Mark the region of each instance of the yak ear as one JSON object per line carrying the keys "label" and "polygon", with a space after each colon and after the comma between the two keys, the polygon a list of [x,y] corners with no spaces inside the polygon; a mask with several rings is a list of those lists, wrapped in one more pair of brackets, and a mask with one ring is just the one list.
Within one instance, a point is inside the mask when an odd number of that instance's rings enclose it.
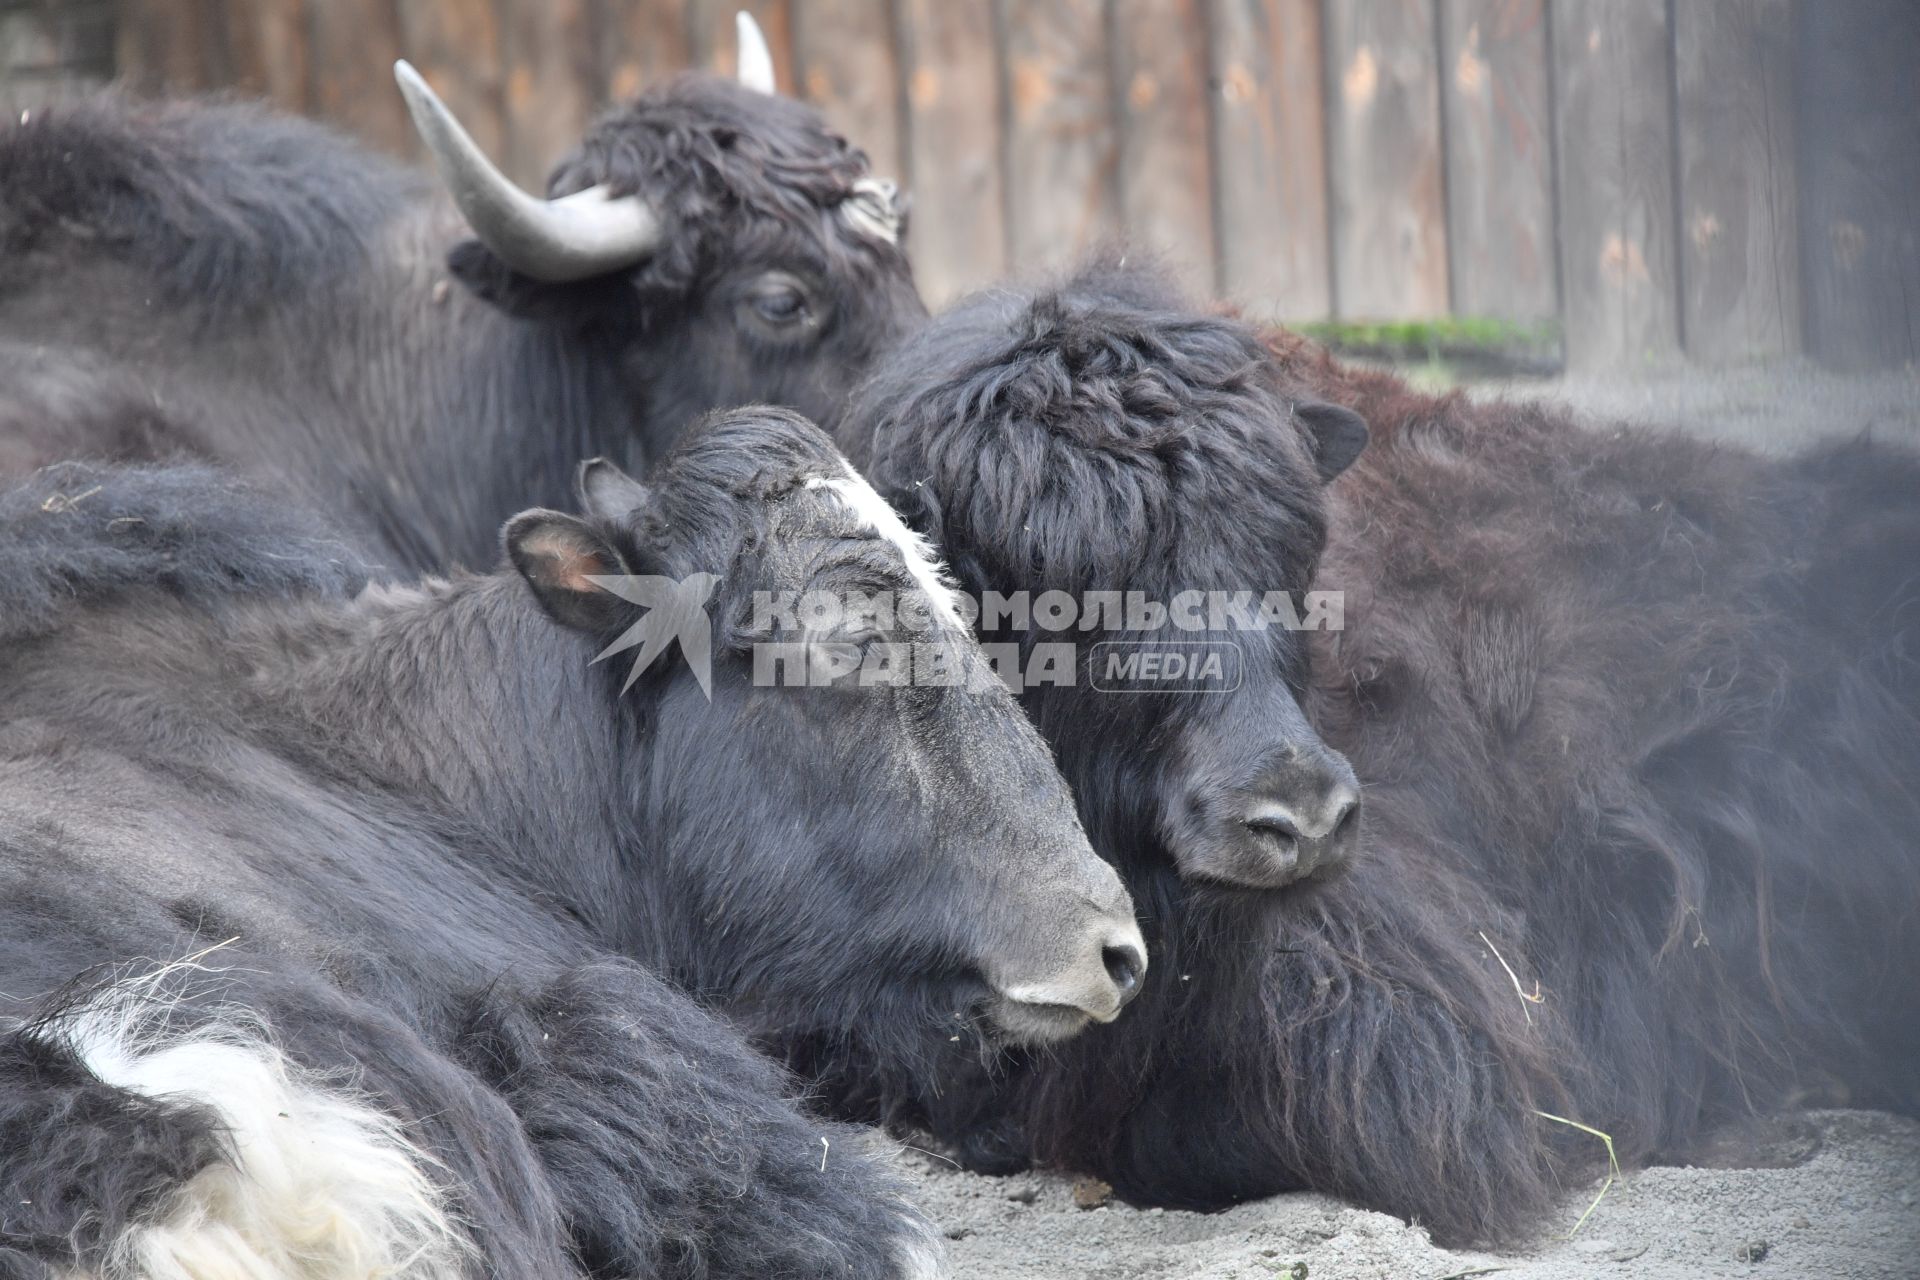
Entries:
{"label": "yak ear", "polygon": [[652,501],[651,490],[606,458],[594,458],[581,463],[576,475],[576,495],[583,511],[590,516],[616,521],[629,521],[636,513],[650,506]]}
{"label": "yak ear", "polygon": [[537,508],[512,517],[501,534],[507,555],[546,613],[562,625],[598,636],[615,629],[628,611],[620,599],[592,580],[596,576],[628,576],[629,570],[618,549],[598,528],[579,517]]}
{"label": "yak ear", "polygon": [[1348,468],[1360,455],[1369,440],[1369,430],[1365,421],[1358,413],[1342,406],[1320,402],[1305,402],[1295,405],[1293,414],[1305,433],[1322,481],[1329,482]]}
{"label": "yak ear", "polygon": [[573,282],[555,283],[540,281],[514,270],[476,238],[458,242],[448,253],[447,263],[450,274],[476,296],[515,318],[555,322],[582,329],[615,309],[624,293],[624,276],[618,272]]}

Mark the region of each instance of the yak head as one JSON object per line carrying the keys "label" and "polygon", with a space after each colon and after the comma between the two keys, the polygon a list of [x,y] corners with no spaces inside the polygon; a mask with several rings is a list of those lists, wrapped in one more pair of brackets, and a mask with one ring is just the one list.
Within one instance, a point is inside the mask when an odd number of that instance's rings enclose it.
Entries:
{"label": "yak head", "polygon": [[887,356],[857,397],[842,435],[879,490],[936,540],[964,586],[1027,600],[982,602],[982,638],[1017,646],[1023,702],[1057,752],[1097,847],[1126,868],[1169,863],[1189,882],[1262,889],[1294,884],[1340,864],[1356,845],[1360,794],[1349,763],[1321,740],[1300,710],[1310,671],[1305,628],[1339,623],[1337,603],[1307,595],[1327,535],[1322,490],[1362,449],[1367,428],[1353,412],[1289,393],[1256,334],[1235,321],[1189,310],[1155,274],[1100,261],[1059,287],[1026,293],[998,290],[955,307]]}
{"label": "yak head", "polygon": [[775,1044],[845,1038],[896,1063],[976,1032],[1006,1044],[1052,1040],[1114,1017],[1139,986],[1147,958],[1129,898],[1113,870],[1093,853],[1048,748],[984,664],[972,633],[958,620],[939,566],[815,427],[788,411],[763,407],[716,413],[694,426],[643,486],[604,461],[586,465],[579,486],[584,516],[534,510],[509,522],[505,548],[549,616],[588,640],[629,723],[626,770],[635,848],[625,855],[648,906],[629,946]]}
{"label": "yak head", "polygon": [[515,316],[542,319],[610,351],[634,403],[634,418],[662,436],[644,442],[656,456],[679,428],[708,409],[747,403],[783,403],[831,426],[855,380],[872,359],[925,317],[904,251],[905,209],[894,183],[871,173],[866,155],[828,127],[816,110],[773,91],[763,44],[743,14],[742,81],[688,72],[606,112],[551,173],[545,200],[524,193],[494,167],[409,65],[395,69],[414,119],[475,236],[450,253],[452,274],[479,296]]}

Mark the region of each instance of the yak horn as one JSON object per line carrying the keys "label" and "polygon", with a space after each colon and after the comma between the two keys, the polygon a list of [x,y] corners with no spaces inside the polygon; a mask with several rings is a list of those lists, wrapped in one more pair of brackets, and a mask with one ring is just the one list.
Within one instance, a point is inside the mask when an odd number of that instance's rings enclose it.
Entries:
{"label": "yak horn", "polygon": [[760,27],[750,13],[742,9],[736,15],[737,46],[737,76],[740,83],[747,88],[770,95],[777,93],[772,54]]}
{"label": "yak horn", "polygon": [[537,280],[554,283],[577,281],[630,266],[647,257],[661,242],[661,225],[653,210],[639,196],[611,196],[604,185],[556,199],[543,201],[525,193],[495,167],[415,69],[403,59],[395,63],[395,75],[415,125],[461,213],[482,242],[512,269]]}

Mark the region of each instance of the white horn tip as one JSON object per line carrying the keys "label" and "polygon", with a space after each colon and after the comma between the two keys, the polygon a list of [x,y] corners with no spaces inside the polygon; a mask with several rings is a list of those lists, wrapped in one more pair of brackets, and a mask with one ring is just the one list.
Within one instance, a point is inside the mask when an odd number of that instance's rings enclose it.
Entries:
{"label": "white horn tip", "polygon": [[770,95],[777,92],[772,55],[761,28],[749,12],[742,10],[736,12],[737,53],[737,73],[739,82],[746,87]]}
{"label": "white horn tip", "polygon": [[395,61],[393,69],[395,81],[417,124],[421,121],[421,112],[438,103],[437,96],[425,79],[411,63],[404,59]]}

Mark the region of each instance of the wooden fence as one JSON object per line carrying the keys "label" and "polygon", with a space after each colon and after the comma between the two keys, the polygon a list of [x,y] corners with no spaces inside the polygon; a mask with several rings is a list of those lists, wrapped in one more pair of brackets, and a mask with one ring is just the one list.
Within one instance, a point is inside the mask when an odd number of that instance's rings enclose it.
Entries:
{"label": "wooden fence", "polygon": [[[1910,151],[1920,109],[1920,6],[1906,0],[831,0],[745,0],[769,37],[782,87],[812,101],[914,194],[911,251],[931,302],[1007,274],[1055,266],[1115,234],[1164,253],[1193,285],[1285,318],[1379,319],[1465,315],[1558,321],[1572,365],[1614,367],[1685,356],[1725,363],[1803,351],[1877,364],[1920,356],[1920,257],[1910,228],[1920,172],[1869,152],[1849,159],[1803,137],[1811,117]],[[731,71],[735,0],[116,0],[118,74],[143,91],[236,87],[338,122],[380,146],[411,155],[414,146],[388,68],[397,55],[413,59],[509,172],[536,185],[599,106],[689,66]],[[1854,65],[1864,55],[1897,84],[1862,88]]]}

